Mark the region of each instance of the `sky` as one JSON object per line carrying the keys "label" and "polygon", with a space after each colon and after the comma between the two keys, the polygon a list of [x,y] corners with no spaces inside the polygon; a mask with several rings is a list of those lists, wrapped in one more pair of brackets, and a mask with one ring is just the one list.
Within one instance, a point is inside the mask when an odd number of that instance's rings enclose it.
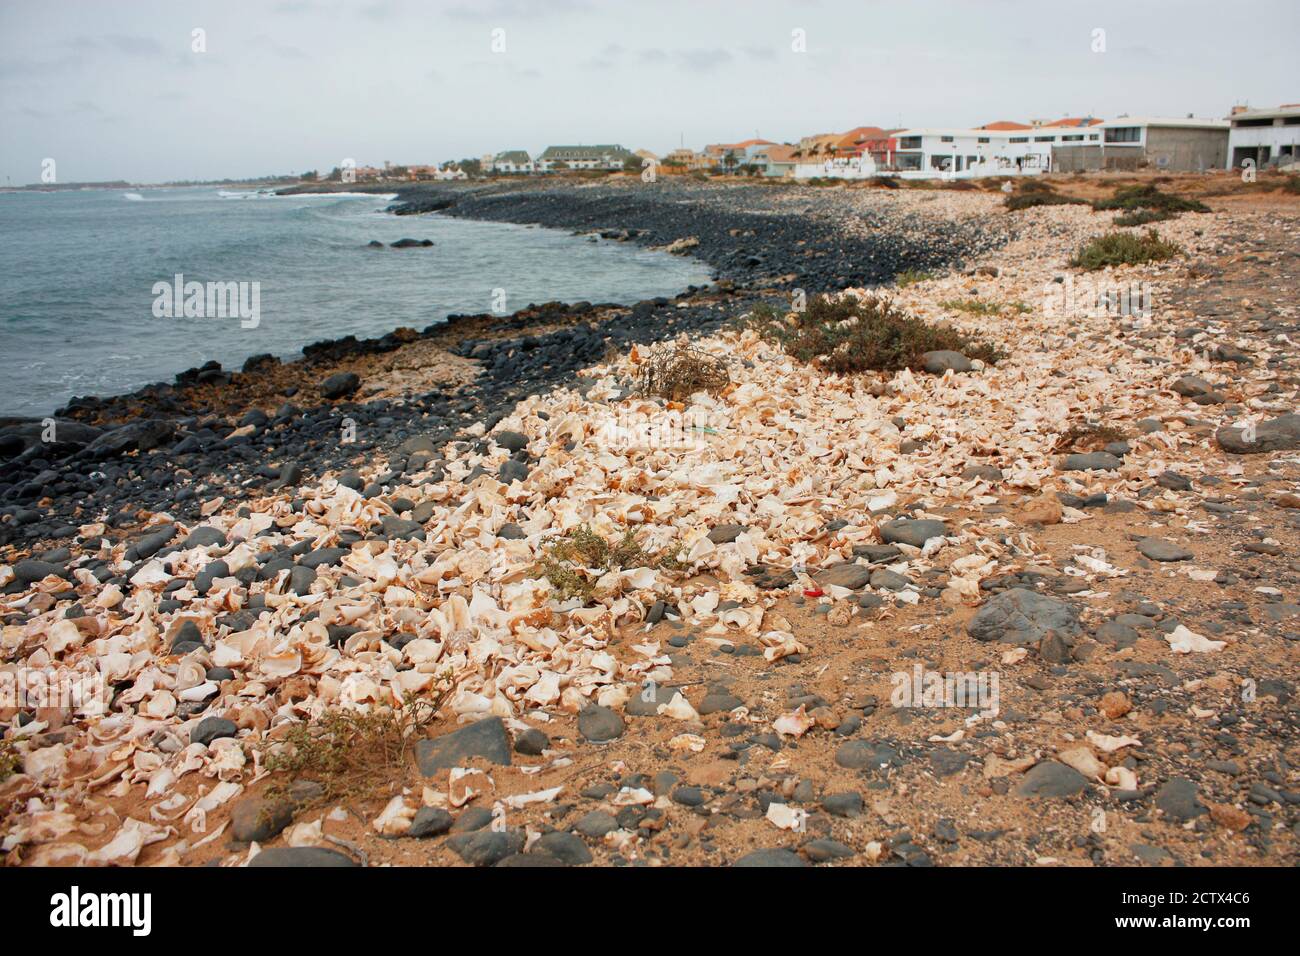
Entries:
{"label": "sky", "polygon": [[58,182],[117,180],[140,182],[252,177],[332,168],[343,162],[425,164],[517,148],[535,154],[551,143],[613,143],[660,152],[758,136],[780,142],[862,126],[961,126],[1072,115],[1223,116],[1235,102],[1261,107],[1300,102],[1294,47],[1300,32],[1300,4],[1290,0],[1237,3],[1160,0],[1023,3],[1018,0],[685,0],[79,0],[0,0],[0,186],[38,182],[46,159],[53,159]]}

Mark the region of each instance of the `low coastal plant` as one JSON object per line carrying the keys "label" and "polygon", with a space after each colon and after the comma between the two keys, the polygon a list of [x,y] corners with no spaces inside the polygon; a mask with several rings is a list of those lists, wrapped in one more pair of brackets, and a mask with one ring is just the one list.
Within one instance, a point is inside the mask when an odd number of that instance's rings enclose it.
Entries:
{"label": "low coastal plant", "polygon": [[652,569],[675,570],[680,565],[671,553],[647,551],[639,545],[630,528],[614,545],[586,525],[581,525],[551,542],[542,560],[532,573],[544,575],[562,600],[579,598],[586,602],[592,599],[595,581],[609,571],[647,567]]}
{"label": "low coastal plant", "polygon": [[1182,248],[1175,243],[1162,239],[1153,228],[1142,235],[1125,232],[1114,232],[1095,237],[1080,247],[1071,261],[1072,266],[1092,271],[1110,266],[1141,264],[1165,260],[1183,254]]}
{"label": "low coastal plant", "polygon": [[290,784],[310,781],[318,785],[305,803],[290,787],[278,782],[268,789],[268,805],[288,801],[300,806],[371,796],[384,787],[401,784],[414,747],[454,689],[455,683],[449,672],[439,677],[433,689],[420,697],[409,695],[396,707],[374,706],[367,712],[351,709],[328,710],[318,717],[292,726],[282,738],[264,744],[265,766],[269,772],[290,775]]}
{"label": "low coastal plant", "polygon": [[1117,187],[1111,198],[1093,201],[1092,206],[1095,211],[1123,210],[1131,213],[1140,210],[1165,213],[1171,216],[1184,211],[1199,212],[1210,212],[1209,207],[1199,201],[1188,199],[1160,191],[1154,184],[1137,184]]}
{"label": "low coastal plant", "polygon": [[1006,198],[1005,205],[1008,210],[1015,211],[1042,206],[1072,204],[1087,204],[1086,200],[1060,194],[1049,184],[1038,179],[1026,179],[1019,182],[1017,189]]}
{"label": "low coastal plant", "polygon": [[716,395],[730,384],[730,377],[724,362],[696,348],[678,343],[653,349],[639,369],[638,386],[642,394],[661,397],[673,401],[681,401],[701,390]]}
{"label": "low coastal plant", "polygon": [[1147,225],[1157,222],[1165,221],[1175,218],[1176,214],[1170,212],[1158,210],[1139,209],[1132,212],[1125,213],[1113,219],[1113,224],[1119,227],[1130,227]]}
{"label": "low coastal plant", "polygon": [[923,281],[927,281],[935,277],[930,272],[908,269],[897,274],[895,278],[895,283],[898,288],[905,288]]}
{"label": "low coastal plant", "polygon": [[1021,314],[1028,313],[1031,309],[1022,302],[1002,303],[995,303],[972,298],[961,300],[948,300],[940,303],[943,308],[953,311],[958,311],[968,314],[980,316],[997,316],[1009,311]]}
{"label": "low coastal plant", "polygon": [[923,354],[930,351],[951,350],[993,364],[1006,356],[997,348],[966,335],[949,326],[929,324],[896,307],[889,298],[879,295],[858,296],[845,295],[838,297],[818,296],[811,300],[805,312],[793,312],[784,318],[761,326],[760,332],[798,360],[811,363],[828,372],[838,374],[924,368]]}
{"label": "low coastal plant", "polygon": [[9,741],[0,741],[0,783],[16,772],[19,766],[19,757]]}

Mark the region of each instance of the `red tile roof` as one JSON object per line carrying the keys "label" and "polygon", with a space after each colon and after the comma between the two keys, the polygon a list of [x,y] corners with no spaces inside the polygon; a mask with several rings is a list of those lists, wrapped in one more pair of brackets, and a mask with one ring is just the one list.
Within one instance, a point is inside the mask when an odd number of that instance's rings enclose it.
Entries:
{"label": "red tile roof", "polygon": [[1087,127],[1099,125],[1103,122],[1101,119],[1090,117],[1068,117],[1044,125],[1050,127]]}
{"label": "red tile roof", "polygon": [[1009,131],[1029,129],[1033,127],[1028,125],[1012,121],[994,121],[978,128],[991,131]]}

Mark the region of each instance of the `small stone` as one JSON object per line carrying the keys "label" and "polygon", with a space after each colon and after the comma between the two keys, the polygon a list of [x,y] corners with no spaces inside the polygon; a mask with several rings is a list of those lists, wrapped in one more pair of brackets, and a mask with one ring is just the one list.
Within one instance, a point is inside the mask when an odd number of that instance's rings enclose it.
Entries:
{"label": "small stone", "polygon": [[237,841],[263,843],[275,837],[292,822],[293,812],[291,803],[287,801],[271,801],[255,795],[240,800],[232,807],[230,817],[232,837]]}
{"label": "small stone", "polygon": [[1067,455],[1062,465],[1062,471],[1079,471],[1100,470],[1109,471],[1118,469],[1122,463],[1121,459],[1107,452],[1093,452]]}
{"label": "small stone", "polygon": [[191,743],[200,743],[206,746],[216,739],[236,736],[238,728],[235,723],[227,719],[213,716],[205,718],[191,731]]}
{"label": "small stone", "polygon": [[454,821],[452,816],[446,809],[425,806],[418,809],[407,834],[410,837],[423,839],[441,835],[449,831]]}
{"label": "small stone", "polygon": [[713,544],[720,544],[734,542],[739,535],[749,530],[749,526],[738,524],[722,524],[711,529],[707,537]]}
{"label": "small stone", "polygon": [[949,535],[949,529],[944,522],[931,519],[900,519],[880,525],[880,530],[883,541],[888,544],[902,543],[922,548],[926,541],[932,538]]}
{"label": "small stone", "polygon": [[925,371],[931,374],[940,375],[949,370],[957,372],[970,372],[973,367],[971,360],[959,352],[948,350],[937,350],[923,353],[921,358]]}
{"label": "small stone", "polygon": [[419,741],[416,746],[415,757],[420,770],[426,776],[431,776],[439,770],[457,766],[465,766],[467,761],[476,757],[484,759],[494,764],[507,766],[511,764],[510,741],[503,721],[498,717],[489,717],[477,721],[463,728],[436,738]]}
{"label": "small stone", "polygon": [[831,839],[817,839],[808,842],[800,848],[800,852],[811,862],[818,863],[850,858],[855,855],[855,851],[850,847],[838,841]]}
{"label": "small stone", "polygon": [[1190,560],[1194,557],[1192,552],[1172,542],[1162,538],[1146,537],[1138,541],[1136,546],[1138,551],[1149,559],[1161,562],[1172,562]]}
{"label": "small stone", "polygon": [[513,854],[521,852],[525,841],[524,834],[516,830],[496,831],[490,829],[452,835],[447,840],[447,846],[467,863],[476,866],[491,866]]}
{"label": "small stone", "polygon": [[862,796],[856,792],[847,792],[824,796],[821,802],[822,808],[834,816],[850,818],[859,816],[863,810],[864,802]]}
{"label": "small stone", "polygon": [[625,725],[621,716],[610,708],[599,705],[589,705],[578,716],[578,730],[587,741],[597,743],[609,742],[622,736],[625,730]]}
{"label": "small stone", "polygon": [[541,756],[543,752],[549,745],[550,741],[547,735],[536,728],[528,728],[516,737],[514,743],[514,752],[529,756]]}
{"label": "small stone", "polygon": [[360,378],[355,372],[339,372],[328,377],[321,382],[319,387],[321,396],[326,399],[336,399],[345,397],[357,391],[360,385]]}
{"label": "small stone", "polygon": [[1054,761],[1042,761],[1026,773],[1014,792],[1017,797],[1035,797],[1058,798],[1071,796],[1082,791],[1087,784],[1086,778],[1076,770],[1064,764]]}
{"label": "small stone", "polygon": [[1110,719],[1114,720],[1123,717],[1132,710],[1132,704],[1127,696],[1121,691],[1112,691],[1103,695],[1099,704],[1099,709]]}
{"label": "small stone", "polygon": [[592,839],[601,839],[608,833],[619,828],[616,818],[604,810],[592,810],[583,816],[575,825],[575,829],[580,833]]}
{"label": "small stone", "polygon": [[1167,818],[1176,823],[1184,823],[1206,813],[1206,807],[1200,802],[1197,787],[1191,780],[1181,777],[1172,777],[1161,786],[1154,796],[1154,804]]}
{"label": "small stone", "polygon": [[759,868],[790,867],[807,867],[807,862],[792,850],[778,848],[756,850],[744,855],[733,863],[732,867],[755,867]]}
{"label": "small stone", "polygon": [[851,563],[842,563],[822,570],[816,573],[814,578],[818,584],[824,587],[835,586],[856,590],[865,586],[870,582],[872,574],[871,569],[865,566]]}
{"label": "small stone", "polygon": [[353,867],[360,865],[349,857],[339,851],[323,847],[306,846],[302,847],[277,847],[264,849],[247,865],[252,868],[265,867],[314,868]]}
{"label": "small stone", "polygon": [[565,865],[584,865],[593,862],[593,856],[583,841],[573,833],[562,831],[553,831],[542,836],[535,842],[530,852],[541,852],[553,857]]}

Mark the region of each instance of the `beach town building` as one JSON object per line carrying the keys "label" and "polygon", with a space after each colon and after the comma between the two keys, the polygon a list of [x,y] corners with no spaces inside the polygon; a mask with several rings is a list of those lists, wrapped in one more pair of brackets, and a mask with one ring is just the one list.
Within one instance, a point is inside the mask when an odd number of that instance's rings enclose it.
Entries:
{"label": "beach town building", "polygon": [[623,168],[626,161],[635,154],[619,144],[585,146],[577,145],[551,146],[536,158],[535,166],[538,171],[549,172],[567,169],[572,170],[584,169],[593,170],[618,170]]}
{"label": "beach town building", "polygon": [[1061,132],[1037,128],[1002,130],[971,128],[920,127],[900,130],[892,137],[898,143],[889,170],[903,178],[947,178],[962,179],[990,176],[1040,175],[1052,169],[1052,146]]}
{"label": "beach town building", "polygon": [[753,162],[760,167],[762,176],[769,178],[794,178],[797,161],[795,155],[797,148],[791,145],[779,144],[772,144],[754,151]]}
{"label": "beach town building", "polygon": [[1272,109],[1250,109],[1238,106],[1229,116],[1228,153],[1229,168],[1241,167],[1246,160],[1253,160],[1256,167],[1292,165],[1300,160],[1300,104],[1288,104]]}
{"label": "beach town building", "polygon": [[705,168],[706,158],[703,154],[688,148],[679,148],[671,151],[664,156],[663,163],[668,166],[693,170]]}
{"label": "beach town building", "polygon": [[536,172],[536,165],[525,150],[509,150],[498,153],[490,159],[490,163],[484,164],[484,171],[503,174],[524,174]]}
{"label": "beach town building", "polygon": [[1078,172],[1098,170],[1132,170],[1149,167],[1167,171],[1191,172],[1224,167],[1228,158],[1229,124],[1227,120],[1197,118],[1190,115],[1183,117],[1141,117],[1124,115],[1099,123],[1100,141],[1093,141],[1091,128],[1084,140],[1060,135],[1053,149],[1053,169],[1064,172]]}

